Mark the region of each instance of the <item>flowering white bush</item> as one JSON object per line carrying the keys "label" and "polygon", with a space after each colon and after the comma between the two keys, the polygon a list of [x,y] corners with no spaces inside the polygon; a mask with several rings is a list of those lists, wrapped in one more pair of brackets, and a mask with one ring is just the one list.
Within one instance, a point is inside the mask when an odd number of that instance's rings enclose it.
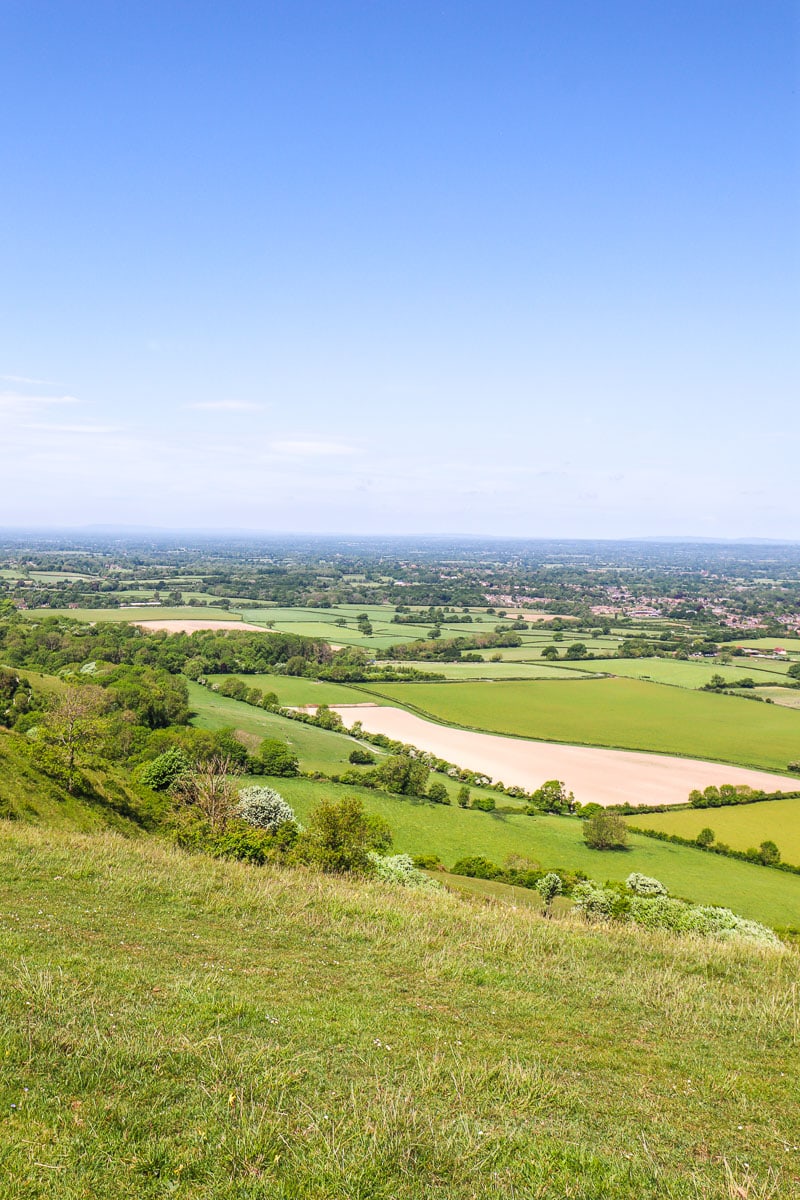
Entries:
{"label": "flowering white bush", "polygon": [[575,907],[588,918],[604,919],[610,916],[613,902],[613,895],[610,890],[602,887],[594,881],[589,880],[576,885],[572,892]]}
{"label": "flowering white bush", "polygon": [[294,811],[278,792],[266,786],[251,786],[240,791],[238,803],[235,810],[235,815],[256,828],[274,832],[282,825],[296,820]]}
{"label": "flowering white bush", "polygon": [[656,879],[637,872],[633,872],[626,878],[626,885],[629,890],[640,896],[668,896],[668,890],[661,882]]}
{"label": "flowering white bush", "polygon": [[634,922],[651,929],[666,929],[680,933],[692,933],[729,940],[739,940],[763,946],[778,948],[781,944],[780,940],[772,930],[758,923],[739,916],[728,909],[710,906],[701,906],[666,897],[635,897],[631,905],[631,917]]}
{"label": "flowering white bush", "polygon": [[399,884],[406,887],[434,890],[439,890],[442,886],[415,866],[410,856],[406,854],[399,854],[391,856],[382,856],[375,852],[370,852],[369,857],[372,867],[372,874],[383,882]]}

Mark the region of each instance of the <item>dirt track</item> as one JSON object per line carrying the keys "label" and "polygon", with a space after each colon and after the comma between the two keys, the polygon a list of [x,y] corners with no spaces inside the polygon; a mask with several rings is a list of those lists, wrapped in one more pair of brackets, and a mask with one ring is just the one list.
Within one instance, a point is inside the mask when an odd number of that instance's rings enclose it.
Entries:
{"label": "dirt track", "polygon": [[726,783],[743,784],[769,791],[794,790],[792,779],[759,771],[667,755],[556,744],[468,731],[440,725],[398,708],[363,704],[334,707],[348,726],[359,719],[367,732],[380,733],[430,752],[461,767],[486,774],[509,785],[519,785],[531,791],[547,779],[561,779],[581,803],[595,802],[604,805],[624,803],[653,805],[685,803],[690,789]]}

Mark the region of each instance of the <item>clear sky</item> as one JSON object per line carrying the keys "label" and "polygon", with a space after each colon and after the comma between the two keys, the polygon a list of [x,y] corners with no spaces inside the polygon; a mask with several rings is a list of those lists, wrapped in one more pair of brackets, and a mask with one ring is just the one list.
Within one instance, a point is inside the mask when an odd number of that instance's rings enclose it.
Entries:
{"label": "clear sky", "polygon": [[168,0],[1,0],[0,19],[0,526],[108,524],[319,532],[460,533],[603,537],[679,534],[800,538],[799,152],[800,5],[786,0]]}

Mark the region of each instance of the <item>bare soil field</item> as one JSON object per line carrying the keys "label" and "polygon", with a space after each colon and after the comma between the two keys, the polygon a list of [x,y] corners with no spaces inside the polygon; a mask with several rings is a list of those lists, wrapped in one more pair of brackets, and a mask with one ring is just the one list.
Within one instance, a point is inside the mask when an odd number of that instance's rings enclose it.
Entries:
{"label": "bare soil field", "polygon": [[240,621],[205,619],[186,620],[178,619],[170,619],[162,620],[155,619],[131,622],[144,629],[177,633],[191,633],[202,630],[230,630],[268,632],[265,627]]}
{"label": "bare soil field", "polygon": [[409,743],[467,769],[485,773],[495,780],[533,790],[548,779],[561,779],[581,803],[667,805],[685,803],[691,789],[726,783],[746,785],[768,791],[792,791],[792,781],[784,776],[700,760],[640,752],[564,745],[456,729],[431,722],[399,708],[367,704],[334,706],[347,726],[360,719],[363,729]]}

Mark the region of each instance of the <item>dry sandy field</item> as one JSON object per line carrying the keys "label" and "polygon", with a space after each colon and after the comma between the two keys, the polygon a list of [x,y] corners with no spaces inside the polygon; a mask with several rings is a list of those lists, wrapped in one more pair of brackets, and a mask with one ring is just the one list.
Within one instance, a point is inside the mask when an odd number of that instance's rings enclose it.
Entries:
{"label": "dry sandy field", "polygon": [[188,620],[176,619],[168,619],[162,620],[155,619],[132,622],[143,629],[176,633],[191,633],[202,630],[230,630],[268,632],[265,627],[240,621],[205,619]]}
{"label": "dry sandy field", "polygon": [[370,704],[334,706],[348,727],[359,719],[365,730],[411,744],[465,768],[490,775],[493,780],[533,790],[548,779],[560,779],[582,804],[595,802],[605,806],[624,803],[652,805],[685,803],[690,789],[727,783],[747,785],[769,791],[792,790],[792,780],[765,772],[692,759],[640,752],[564,745],[462,730],[436,724],[401,709]]}

